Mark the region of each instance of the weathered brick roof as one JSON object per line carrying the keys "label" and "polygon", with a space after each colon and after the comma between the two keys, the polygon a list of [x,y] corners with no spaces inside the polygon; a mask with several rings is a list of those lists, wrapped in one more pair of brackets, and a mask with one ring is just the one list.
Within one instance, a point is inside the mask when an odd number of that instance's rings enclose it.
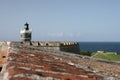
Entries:
{"label": "weathered brick roof", "polygon": [[[112,63],[107,61],[96,59],[90,57],[69,53],[56,50],[46,49],[42,47],[28,46],[21,45],[14,43],[16,44],[12,44],[6,47],[2,45],[0,45],[0,56],[2,56],[0,59],[1,59],[0,65],[2,66],[3,65],[1,73],[0,80],[120,80],[120,66],[119,68],[120,63],[119,62],[117,63],[112,62]],[[6,59],[4,56],[7,56]],[[4,66],[3,64],[4,62]]]}
{"label": "weathered brick roof", "polygon": [[95,74],[95,73],[81,69],[82,68],[78,68],[73,65],[69,63],[61,62],[63,61],[50,54],[46,54],[46,52],[34,50],[17,49],[15,50],[16,49],[11,49],[9,52],[7,59],[6,63],[5,61],[4,69],[2,71],[4,78],[4,80],[100,80],[104,77]]}

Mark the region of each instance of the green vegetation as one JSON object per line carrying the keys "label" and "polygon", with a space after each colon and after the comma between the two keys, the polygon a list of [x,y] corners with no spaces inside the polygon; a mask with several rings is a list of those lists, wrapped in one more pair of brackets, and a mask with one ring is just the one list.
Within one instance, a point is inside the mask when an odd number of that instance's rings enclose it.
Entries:
{"label": "green vegetation", "polygon": [[95,52],[97,53],[93,53],[92,56],[96,58],[106,59],[107,60],[116,61],[120,61],[120,55],[117,55],[117,54],[113,52],[109,52],[101,53]]}
{"label": "green vegetation", "polygon": [[81,55],[91,56],[92,54],[92,52],[86,51],[85,50],[81,50],[80,52],[80,56]]}
{"label": "green vegetation", "polygon": [[115,61],[120,61],[120,55],[116,55],[118,54],[114,52],[91,52],[83,50],[81,50],[80,53],[80,55],[91,56],[95,58],[106,59],[106,60]]}

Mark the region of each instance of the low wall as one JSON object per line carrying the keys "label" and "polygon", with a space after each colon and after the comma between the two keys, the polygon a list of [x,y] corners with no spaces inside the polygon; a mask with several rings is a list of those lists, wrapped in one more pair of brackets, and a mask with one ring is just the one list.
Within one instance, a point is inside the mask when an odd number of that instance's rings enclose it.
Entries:
{"label": "low wall", "polygon": [[1,68],[3,65],[5,61],[6,57],[8,54],[8,50],[10,43],[11,42],[0,42],[0,71],[1,69]]}
{"label": "low wall", "polygon": [[70,52],[79,54],[80,52],[79,44],[76,42],[77,43],[74,43],[70,44],[72,43],[66,44],[60,44],[60,51]]}
{"label": "low wall", "polygon": [[22,43],[25,44],[27,43],[28,46],[28,44],[32,46],[44,47],[46,49],[50,49],[62,51],[74,53],[78,53],[76,54],[80,53],[80,51],[79,44],[76,42],[28,42],[30,43],[27,42]]}
{"label": "low wall", "polygon": [[76,54],[80,53],[80,51],[79,44],[76,42],[50,42],[44,41],[46,42],[38,41],[33,41],[29,42],[13,42],[14,45],[17,45],[28,46],[41,47],[45,49],[57,50],[62,51],[74,53],[78,53]]}
{"label": "low wall", "polygon": [[39,47],[37,48],[41,47],[45,49],[56,50],[68,52],[75,53],[79,53],[80,52],[79,45],[77,42],[48,42],[44,41],[46,42],[37,41],[33,41],[31,42],[0,42],[0,59],[5,58],[7,56],[7,52],[10,45],[11,43],[11,48],[13,46],[17,47],[18,46],[27,46],[25,47],[30,46]]}

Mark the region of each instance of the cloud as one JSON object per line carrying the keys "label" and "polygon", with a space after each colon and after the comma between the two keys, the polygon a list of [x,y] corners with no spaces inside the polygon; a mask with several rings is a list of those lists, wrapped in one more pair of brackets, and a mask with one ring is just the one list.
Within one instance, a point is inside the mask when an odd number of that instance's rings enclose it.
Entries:
{"label": "cloud", "polygon": [[76,36],[78,39],[81,35],[79,31],[76,35]]}
{"label": "cloud", "polygon": [[48,36],[53,37],[63,37],[63,32],[51,33],[49,31]]}
{"label": "cloud", "polygon": [[66,33],[64,34],[68,37],[74,37],[76,35],[72,33]]}
{"label": "cloud", "polygon": [[80,37],[80,32],[75,33],[65,32],[56,32],[52,33],[54,32],[49,32],[47,35],[51,37],[66,37],[70,38],[77,37],[77,38]]}

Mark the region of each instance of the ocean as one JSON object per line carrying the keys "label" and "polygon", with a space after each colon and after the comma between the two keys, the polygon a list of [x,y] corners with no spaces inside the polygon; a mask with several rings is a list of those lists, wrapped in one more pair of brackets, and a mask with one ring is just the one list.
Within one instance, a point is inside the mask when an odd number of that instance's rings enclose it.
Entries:
{"label": "ocean", "polygon": [[86,50],[92,52],[100,51],[113,52],[118,52],[116,53],[120,54],[120,42],[79,42],[80,46],[80,50]]}

